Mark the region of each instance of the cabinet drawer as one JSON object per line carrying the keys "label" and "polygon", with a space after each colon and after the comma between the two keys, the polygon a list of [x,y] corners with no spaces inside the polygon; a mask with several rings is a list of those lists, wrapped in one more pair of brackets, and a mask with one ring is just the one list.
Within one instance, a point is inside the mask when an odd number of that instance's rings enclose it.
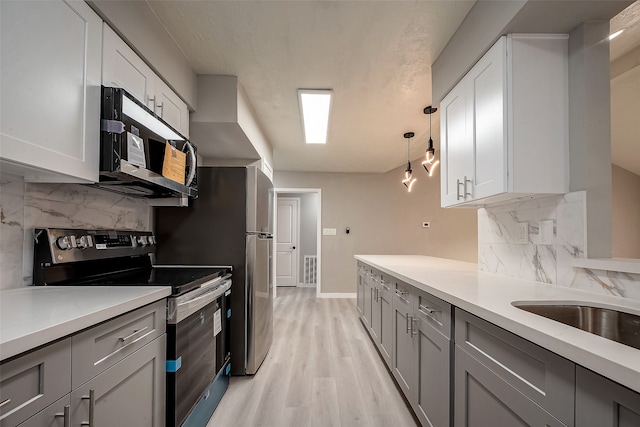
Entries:
{"label": "cabinet drawer", "polygon": [[121,316],[80,333],[72,337],[72,355],[73,359],[72,376],[72,385],[74,389],[83,384],[98,374],[134,352],[164,333],[166,329],[166,303],[164,299]]}
{"label": "cabinet drawer", "polygon": [[574,363],[507,331],[457,308],[455,308],[455,345],[478,361],[515,389],[565,424],[573,426],[575,393],[575,367]]}
{"label": "cabinet drawer", "polygon": [[447,338],[451,338],[451,305],[448,303],[423,291],[416,290],[414,316],[424,322],[435,330],[443,335]]}
{"label": "cabinet drawer", "polygon": [[71,339],[64,339],[1,364],[0,395],[0,427],[15,426],[45,408],[71,391],[71,380],[69,374],[71,370]]}
{"label": "cabinet drawer", "polygon": [[394,284],[391,288],[394,293],[393,296],[393,300],[394,308],[398,310],[405,310],[410,316],[413,312],[413,293],[415,292],[415,288],[405,283],[396,280]]}

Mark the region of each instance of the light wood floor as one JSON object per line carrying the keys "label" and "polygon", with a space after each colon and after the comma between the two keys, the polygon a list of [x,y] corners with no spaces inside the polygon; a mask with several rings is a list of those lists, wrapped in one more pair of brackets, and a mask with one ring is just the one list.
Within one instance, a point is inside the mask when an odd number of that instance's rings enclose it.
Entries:
{"label": "light wood floor", "polygon": [[273,427],[336,426],[372,426],[415,427],[416,423],[358,318],[355,299],[316,299],[314,288],[279,288],[274,310],[274,338],[272,346],[262,366],[254,377],[232,377],[229,388],[206,427],[267,426]]}

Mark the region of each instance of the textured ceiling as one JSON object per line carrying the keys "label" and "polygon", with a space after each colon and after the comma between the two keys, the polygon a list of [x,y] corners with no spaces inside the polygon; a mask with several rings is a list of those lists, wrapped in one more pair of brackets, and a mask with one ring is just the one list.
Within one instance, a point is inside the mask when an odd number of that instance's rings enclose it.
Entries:
{"label": "textured ceiling", "polygon": [[[274,166],[275,170],[374,172],[385,172],[406,162],[406,142],[401,135],[412,130],[416,135],[411,144],[413,158],[424,152],[429,136],[429,119],[421,110],[431,102],[431,66],[475,1],[156,1],[146,0],[172,36],[197,74],[235,74],[244,88],[264,131],[274,150]],[[304,144],[297,94],[297,88],[334,89],[327,146],[308,146]],[[439,144],[439,112],[433,115],[433,133],[437,148]]]}

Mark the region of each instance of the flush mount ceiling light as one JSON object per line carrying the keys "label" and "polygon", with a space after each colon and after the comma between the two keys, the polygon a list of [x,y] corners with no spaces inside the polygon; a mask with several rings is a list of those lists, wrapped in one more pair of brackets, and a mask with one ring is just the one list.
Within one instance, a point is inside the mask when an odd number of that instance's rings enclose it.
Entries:
{"label": "flush mount ceiling light", "polygon": [[402,182],[405,186],[410,193],[413,184],[415,183],[416,179],[412,177],[412,173],[410,159],[410,139],[415,136],[414,132],[407,132],[402,136],[407,139],[408,155],[407,167],[404,173],[404,178]]}
{"label": "flush mount ceiling light", "polygon": [[332,98],[332,90],[315,90],[299,89],[298,94],[303,123],[305,142],[308,144],[326,144],[327,139],[329,116]]}
{"label": "flush mount ceiling light", "polygon": [[423,109],[424,114],[428,114],[430,119],[430,126],[429,128],[430,132],[429,143],[428,147],[426,151],[426,157],[422,164],[422,165],[430,177],[432,176],[434,171],[439,164],[439,160],[435,160],[435,150],[433,146],[433,141],[431,136],[432,124],[431,118],[432,114],[436,112],[437,108],[430,106],[428,106]]}

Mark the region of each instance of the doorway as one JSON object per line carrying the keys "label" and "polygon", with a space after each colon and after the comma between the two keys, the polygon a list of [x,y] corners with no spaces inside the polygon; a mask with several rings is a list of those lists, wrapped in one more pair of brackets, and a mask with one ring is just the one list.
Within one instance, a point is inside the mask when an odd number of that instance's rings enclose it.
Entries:
{"label": "doorway", "polygon": [[275,188],[274,193],[274,205],[276,206],[274,218],[274,275],[273,279],[274,287],[274,298],[276,298],[278,287],[316,287],[316,297],[321,293],[321,189],[293,188]]}

